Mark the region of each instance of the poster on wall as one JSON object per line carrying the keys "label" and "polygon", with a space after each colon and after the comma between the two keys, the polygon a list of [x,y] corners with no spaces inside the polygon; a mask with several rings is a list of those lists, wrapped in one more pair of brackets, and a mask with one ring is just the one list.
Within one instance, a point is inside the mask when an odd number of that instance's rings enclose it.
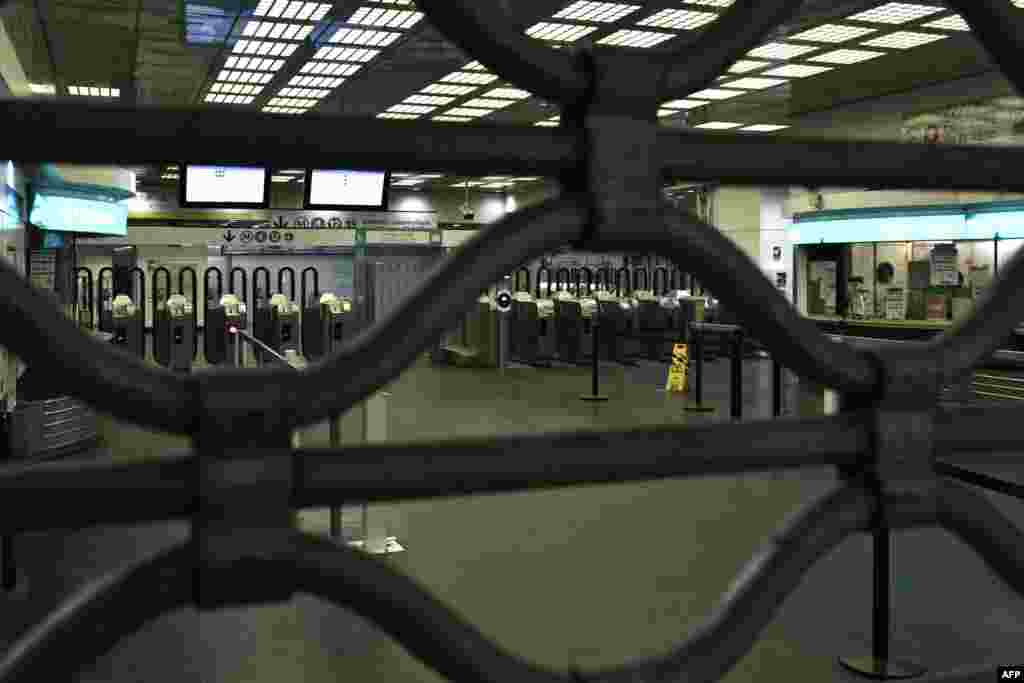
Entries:
{"label": "poster on wall", "polygon": [[834,261],[813,261],[809,263],[810,269],[810,281],[818,281],[819,285],[819,294],[828,315],[834,312],[836,304],[836,293],[837,263]]}
{"label": "poster on wall", "polygon": [[930,255],[931,267],[931,286],[957,286],[959,282],[959,275],[957,253],[956,246],[951,245],[936,245],[932,250]]}

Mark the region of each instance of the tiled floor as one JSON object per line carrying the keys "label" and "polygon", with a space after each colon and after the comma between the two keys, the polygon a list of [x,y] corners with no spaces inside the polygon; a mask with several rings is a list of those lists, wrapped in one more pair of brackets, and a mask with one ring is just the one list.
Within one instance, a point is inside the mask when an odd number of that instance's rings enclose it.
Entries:
{"label": "tiled floor", "polygon": [[[834,479],[829,471],[815,471],[772,476],[719,477],[415,503],[370,510],[388,521],[408,550],[388,560],[451,605],[506,648],[538,663],[564,672],[571,665],[587,670],[662,652],[701,624],[747,559],[788,514],[827,489]],[[436,681],[441,680],[362,619],[311,598],[301,596],[287,605],[199,614],[189,610],[150,624],[100,660],[79,680],[108,681],[261,683],[347,681]],[[577,397],[590,389],[587,369],[481,371],[416,365],[389,387],[389,438],[402,441],[719,419],[728,410],[726,362],[708,366],[706,399],[722,408],[717,417],[684,413],[681,399],[663,393],[664,366],[605,367],[601,388],[612,397],[607,404],[584,403]],[[938,530],[897,533],[894,544],[894,653],[915,656],[934,671],[985,663],[1020,663],[1024,638],[1024,601],[1002,586],[967,548]],[[852,681],[835,665],[835,656],[867,652],[870,617],[870,538],[853,537],[815,567],[725,681]],[[0,598],[0,638],[9,639],[83,579],[188,534],[184,523],[125,529],[101,529],[67,535],[35,535],[19,539],[19,554],[30,576],[29,596]],[[186,440],[106,422],[103,427],[116,458],[157,457],[165,448],[186,445]],[[769,417],[769,363],[750,360],[745,369],[746,418]],[[304,433],[306,445],[327,445],[326,427]],[[1024,511],[1018,503],[1000,501],[1004,511],[1024,526]],[[342,427],[346,442],[357,433],[356,416],[348,416]]]}

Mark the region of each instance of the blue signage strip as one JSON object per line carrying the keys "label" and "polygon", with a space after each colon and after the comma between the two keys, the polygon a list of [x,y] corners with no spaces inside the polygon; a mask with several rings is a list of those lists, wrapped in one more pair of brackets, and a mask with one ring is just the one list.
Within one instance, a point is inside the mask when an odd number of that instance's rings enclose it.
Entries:
{"label": "blue signage strip", "polygon": [[38,192],[34,198],[29,218],[30,223],[42,229],[57,231],[91,233],[107,235],[127,236],[127,223],[128,209],[125,203],[106,201]]}

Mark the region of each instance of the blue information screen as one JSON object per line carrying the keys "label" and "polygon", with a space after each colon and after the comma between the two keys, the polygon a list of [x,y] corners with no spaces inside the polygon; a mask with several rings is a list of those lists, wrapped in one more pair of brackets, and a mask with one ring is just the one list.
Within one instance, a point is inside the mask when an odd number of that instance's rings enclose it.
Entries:
{"label": "blue information screen", "polygon": [[56,231],[94,233],[98,234],[127,236],[128,205],[122,203],[51,194],[39,193],[35,196],[29,219],[31,223],[39,228]]}

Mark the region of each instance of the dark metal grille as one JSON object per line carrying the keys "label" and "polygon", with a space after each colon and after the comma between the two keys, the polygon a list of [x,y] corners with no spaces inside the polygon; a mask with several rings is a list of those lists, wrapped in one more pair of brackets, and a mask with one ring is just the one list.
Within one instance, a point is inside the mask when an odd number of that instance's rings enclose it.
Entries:
{"label": "dark metal grille", "polygon": [[[74,395],[121,420],[194,437],[194,450],[152,463],[15,467],[0,471],[0,533],[190,517],[192,540],[89,585],[14,645],[0,661],[0,680],[61,680],[151,618],[188,603],[203,607],[277,600],[302,590],[356,610],[399,640],[409,651],[454,681],[584,680],[544,670],[503,651],[410,580],[355,551],[300,534],[290,526],[290,510],[301,507],[396,500],[829,465],[839,469],[843,482],[774,535],[704,627],[666,656],[588,675],[594,681],[715,680],[735,665],[811,565],[856,532],[940,525],[968,543],[1016,592],[1024,594],[1024,536],[982,496],[959,483],[962,464],[982,464],[1024,444],[1020,431],[1007,428],[1022,412],[1013,407],[939,409],[938,389],[963,377],[1020,321],[1016,292],[1024,283],[1024,256],[1017,256],[970,318],[928,345],[866,351],[833,341],[802,319],[749,259],[716,229],[659,201],[659,174],[740,184],[789,184],[1023,190],[1021,150],[743,139],[657,129],[657,103],[703,88],[799,8],[800,0],[739,0],[696,41],[669,57],[624,52],[579,54],[548,50],[496,25],[503,15],[498,0],[419,0],[434,25],[483,64],[519,86],[564,105],[562,129],[505,129],[482,125],[452,128],[378,121],[294,120],[255,114],[155,111],[5,102],[0,117],[15,159],[135,163],[187,157],[196,162],[274,162],[310,166],[335,159],[416,170],[550,174],[562,179],[562,196],[512,215],[465,245],[393,314],[305,372],[273,367],[251,371],[217,370],[179,377],[88,339],[40,293],[6,267],[0,268],[1,342],[30,364],[47,364],[66,377]],[[844,410],[833,417],[685,428],[673,427],[350,448],[340,452],[288,449],[288,432],[343,412],[392,380],[470,307],[481,289],[525,262],[571,242],[595,251],[659,251],[713,290],[787,368],[841,392]],[[1024,85],[1024,15],[1006,0],[950,0],[1019,91]],[[45,502],[57,494],[79,513],[70,519]]]}

